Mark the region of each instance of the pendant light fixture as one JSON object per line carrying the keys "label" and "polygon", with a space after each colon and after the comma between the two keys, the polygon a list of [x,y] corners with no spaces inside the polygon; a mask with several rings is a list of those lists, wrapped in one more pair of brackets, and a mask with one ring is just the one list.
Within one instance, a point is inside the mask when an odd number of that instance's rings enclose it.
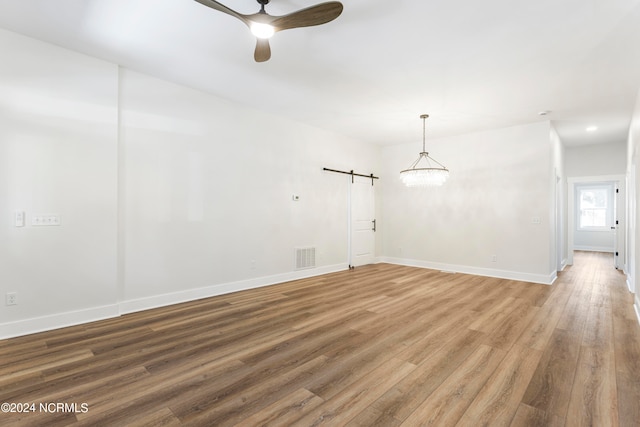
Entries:
{"label": "pendant light fixture", "polygon": [[400,172],[400,177],[403,183],[409,187],[421,187],[440,186],[446,181],[449,175],[449,171],[446,167],[430,156],[425,147],[426,127],[426,119],[429,117],[427,113],[419,116],[423,121],[423,149],[418,158],[409,168]]}

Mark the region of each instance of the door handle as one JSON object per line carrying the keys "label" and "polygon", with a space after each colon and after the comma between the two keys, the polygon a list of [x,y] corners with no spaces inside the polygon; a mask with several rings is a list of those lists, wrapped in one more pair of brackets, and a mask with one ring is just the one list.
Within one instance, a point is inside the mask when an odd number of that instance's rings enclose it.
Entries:
{"label": "door handle", "polygon": [[374,220],[376,219],[372,220],[373,226],[372,231],[374,231],[375,233],[376,229],[376,220]]}

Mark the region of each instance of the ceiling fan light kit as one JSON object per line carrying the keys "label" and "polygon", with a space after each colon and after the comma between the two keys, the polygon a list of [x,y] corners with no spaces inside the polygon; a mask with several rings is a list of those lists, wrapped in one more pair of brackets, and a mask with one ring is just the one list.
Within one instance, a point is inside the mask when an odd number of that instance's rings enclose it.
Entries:
{"label": "ceiling fan light kit", "polygon": [[420,117],[423,121],[423,148],[419,155],[418,159],[406,169],[400,172],[400,180],[408,187],[427,187],[440,186],[449,178],[449,170],[439,162],[431,157],[425,148],[426,120],[429,116],[423,113]]}
{"label": "ceiling fan light kit", "polygon": [[320,25],[331,21],[335,19],[342,13],[343,5],[337,1],[333,1],[322,3],[281,16],[276,16],[270,15],[265,11],[265,7],[271,0],[256,0],[260,5],[260,11],[254,14],[247,15],[239,13],[220,3],[214,0],[195,0],[203,5],[235,17],[247,25],[257,40],[254,56],[255,62],[264,62],[270,59],[271,55],[270,46],[268,40],[274,34],[279,31],[296,28]]}
{"label": "ceiling fan light kit", "polygon": [[272,37],[275,33],[274,27],[268,24],[253,22],[251,25],[251,30],[252,34],[258,38],[264,39],[268,39]]}

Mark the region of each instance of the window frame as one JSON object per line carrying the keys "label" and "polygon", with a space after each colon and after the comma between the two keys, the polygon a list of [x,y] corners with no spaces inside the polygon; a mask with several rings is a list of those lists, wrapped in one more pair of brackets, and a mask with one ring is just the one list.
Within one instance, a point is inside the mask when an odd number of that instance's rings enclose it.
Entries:
{"label": "window frame", "polygon": [[[614,224],[615,198],[615,185],[612,183],[604,183],[587,183],[576,185],[575,200],[576,209],[575,210],[575,227],[577,231],[594,231],[599,232],[606,231],[610,231]],[[583,226],[581,222],[583,209],[581,205],[583,191],[593,191],[595,190],[606,190],[606,196],[605,207],[601,208],[596,207],[588,209],[595,210],[605,210],[605,225],[599,226]]]}

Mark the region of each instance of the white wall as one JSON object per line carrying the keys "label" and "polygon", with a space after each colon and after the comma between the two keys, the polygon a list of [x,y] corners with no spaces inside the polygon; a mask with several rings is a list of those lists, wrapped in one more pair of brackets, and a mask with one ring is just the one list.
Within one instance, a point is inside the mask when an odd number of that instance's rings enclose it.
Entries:
{"label": "white wall", "polygon": [[605,144],[586,145],[577,147],[567,147],[565,150],[565,169],[567,177],[571,178],[576,177],[584,177],[606,175],[617,175],[625,173],[627,160],[627,150],[625,142],[614,142]]}
{"label": "white wall", "polygon": [[[347,267],[347,195],[351,177],[322,171],[323,167],[377,174],[378,150],[340,136],[238,106],[200,92],[130,71],[123,70],[121,97],[125,175],[124,200],[124,299],[127,310],[153,306],[166,300],[173,301],[287,279],[294,268],[294,247],[316,246],[318,267],[334,270]],[[292,201],[293,194],[300,195],[300,202]]]}
{"label": "white wall", "polygon": [[640,252],[636,249],[640,240],[640,231],[637,226],[640,213],[637,208],[637,195],[640,188],[640,174],[637,173],[638,152],[640,148],[640,92],[639,90],[634,111],[631,122],[628,141],[628,152],[627,176],[632,179],[628,181],[630,201],[628,212],[628,229],[629,243],[628,248],[629,272],[628,281],[630,289],[635,295],[635,309],[640,322],[640,283],[637,273],[640,262]]}
{"label": "white wall", "polygon": [[[76,319],[70,313],[89,311],[85,319],[100,318],[117,314],[116,263],[117,212],[117,66],[0,30],[0,205],[0,337],[74,323]],[[51,227],[31,226],[34,214],[59,214],[63,225]],[[26,227],[14,227],[13,217],[16,210],[26,212]],[[18,305],[6,306],[4,299],[7,292],[16,292]]]}
{"label": "white wall", "polygon": [[[251,110],[203,93],[126,70],[119,70],[117,66],[5,31],[0,31],[0,206],[0,295],[16,291],[19,304],[10,307],[0,303],[0,338],[13,336],[117,315],[121,313],[347,268],[347,217],[349,176],[323,172],[323,167],[378,174],[378,150],[353,140]],[[61,227],[13,227],[14,210],[25,210],[29,222],[33,213],[61,214]],[[294,271],[294,247],[314,245],[317,249],[317,269]],[[292,202],[292,194],[300,195],[300,202]]]}
{"label": "white wall", "polygon": [[[387,261],[458,271],[550,283],[555,276],[556,259],[550,248],[555,245],[551,208],[555,194],[551,188],[555,179],[550,123],[545,122],[529,125],[427,141],[427,149],[433,157],[447,166],[452,173],[444,187],[427,189],[404,188],[398,178],[398,173],[416,159],[420,148],[419,140],[415,144],[384,147],[381,154],[385,160],[383,188],[384,200],[383,214],[386,229],[383,241],[383,253]],[[494,254],[498,261],[492,261]]]}

